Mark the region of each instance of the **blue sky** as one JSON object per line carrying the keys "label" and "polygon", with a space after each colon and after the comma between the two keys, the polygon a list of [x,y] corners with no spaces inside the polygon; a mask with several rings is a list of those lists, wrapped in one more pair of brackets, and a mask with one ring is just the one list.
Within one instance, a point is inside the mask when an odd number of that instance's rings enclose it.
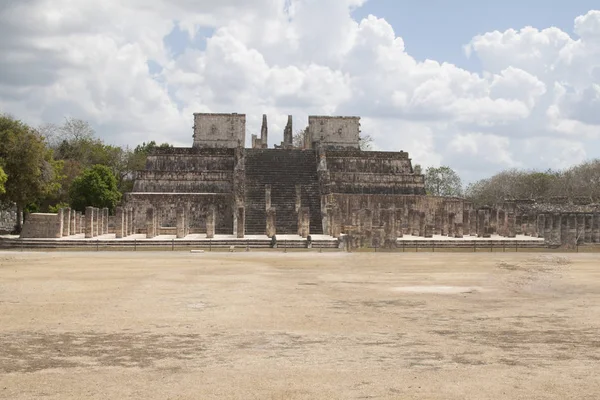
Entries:
{"label": "blue sky", "polygon": [[357,9],[352,15],[359,20],[370,14],[383,18],[394,27],[396,35],[404,39],[407,51],[418,60],[431,59],[450,62],[473,71],[478,71],[479,65],[476,59],[467,59],[461,47],[470,41],[475,35],[496,30],[503,31],[511,28],[516,29],[528,26],[543,29],[553,26],[573,35],[573,22],[574,18],[600,6],[599,0],[554,1],[534,0],[513,0],[493,1],[471,0],[368,0],[364,6]]}

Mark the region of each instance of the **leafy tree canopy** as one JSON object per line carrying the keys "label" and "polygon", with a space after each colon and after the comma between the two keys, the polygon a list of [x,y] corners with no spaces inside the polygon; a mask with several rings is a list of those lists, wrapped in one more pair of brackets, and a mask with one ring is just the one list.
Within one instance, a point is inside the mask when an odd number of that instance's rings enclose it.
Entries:
{"label": "leafy tree canopy", "polygon": [[5,188],[4,186],[8,178],[1,165],[0,166],[0,194],[4,194],[5,192]]}
{"label": "leafy tree canopy", "polygon": [[54,160],[52,152],[48,147],[44,137],[37,131],[24,123],[9,116],[0,116],[0,157],[3,161],[2,167],[7,177],[4,187],[4,193],[0,196],[0,200],[6,203],[13,203],[17,205],[17,230],[20,230],[23,210],[28,204],[36,202],[42,197],[55,192],[60,188],[60,176],[62,168],[62,163]]}
{"label": "leafy tree canopy", "polygon": [[70,190],[71,206],[78,211],[85,211],[85,207],[90,206],[101,208],[107,207],[112,213],[122,196],[117,187],[117,179],[109,167],[102,165],[95,165],[85,170],[72,182]]}
{"label": "leafy tree canopy", "polygon": [[440,167],[428,167],[425,173],[425,187],[428,195],[439,196],[462,196],[462,184],[461,179],[457,173],[448,166],[442,166]]}

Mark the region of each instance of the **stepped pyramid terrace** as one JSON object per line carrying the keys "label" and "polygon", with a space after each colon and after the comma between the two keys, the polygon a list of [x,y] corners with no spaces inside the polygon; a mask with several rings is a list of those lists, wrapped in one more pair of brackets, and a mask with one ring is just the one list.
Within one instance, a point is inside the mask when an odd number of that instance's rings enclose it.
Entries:
{"label": "stepped pyramid terrace", "polygon": [[137,172],[133,190],[125,195],[114,216],[107,211],[88,206],[84,214],[63,208],[58,214],[30,214],[24,225],[20,239],[93,239],[202,241],[208,240],[225,245],[245,240],[248,246],[272,247],[283,238],[302,247],[316,240],[324,248],[348,245],[352,247],[397,247],[399,242],[416,241],[519,240],[546,244],[600,243],[600,220],[597,207],[589,202],[558,211],[551,207],[531,205],[531,201],[512,201],[476,209],[466,199],[426,195],[424,176],[414,171],[408,152],[364,151],[360,149],[360,116],[309,116],[300,145],[293,143],[293,118],[289,115],[281,143],[269,148],[267,115],[263,117],[260,137],[252,135],[250,148],[246,148],[246,114],[195,113],[192,146],[183,148],[157,148],[148,156],[145,169]]}

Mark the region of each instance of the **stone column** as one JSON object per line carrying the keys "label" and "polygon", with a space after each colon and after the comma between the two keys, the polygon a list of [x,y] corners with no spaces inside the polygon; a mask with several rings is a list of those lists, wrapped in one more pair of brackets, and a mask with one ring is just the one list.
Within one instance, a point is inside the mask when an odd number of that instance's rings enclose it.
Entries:
{"label": "stone column", "polygon": [[511,212],[510,212],[506,214],[506,236],[509,238],[515,238],[516,236],[516,218],[515,213]]}
{"label": "stone column", "polygon": [[412,214],[412,218],[410,218],[411,225],[410,228],[410,232],[412,236],[419,236],[420,232],[419,233],[420,221],[420,213],[416,210],[411,210]]}
{"label": "stone column", "polygon": [[75,235],[78,233],[77,228],[77,214],[76,210],[72,209],[71,212],[71,218],[70,235]]}
{"label": "stone column", "polygon": [[594,213],[593,217],[592,234],[592,242],[595,243],[600,243],[600,214],[598,213]]}
{"label": "stone column", "polygon": [[425,232],[424,237],[427,238],[433,238],[434,225],[430,224],[426,224],[425,227]]}
{"label": "stone column", "polygon": [[82,212],[78,212],[77,214],[78,218],[78,233],[83,234],[81,233],[85,234],[85,218],[83,213]]}
{"label": "stone column", "polygon": [[448,213],[444,208],[441,213],[441,230],[440,234],[444,236],[447,236],[449,232],[449,217]]}
{"label": "stone column", "polygon": [[536,237],[544,237],[544,233],[545,221],[544,223],[545,215],[543,214],[538,214],[537,218],[536,229]]}
{"label": "stone column", "polygon": [[464,236],[463,224],[461,223],[456,223],[455,226],[455,238],[463,238]]}
{"label": "stone column", "polygon": [[332,236],[338,239],[341,235],[342,229],[342,218],[341,211],[339,207],[334,207],[332,215],[332,219],[331,223],[332,229]]}
{"label": "stone column", "polygon": [[490,238],[491,236],[490,217],[490,210],[485,210],[484,215],[484,238]]}
{"label": "stone column", "polygon": [[103,235],[104,229],[104,220],[103,209],[97,207],[95,215],[96,219],[97,231],[96,237],[97,236]]}
{"label": "stone column", "polygon": [[522,232],[525,236],[529,236],[530,235],[529,224],[529,216],[527,215],[523,215],[521,219],[522,231]]}
{"label": "stone column", "polygon": [[245,234],[245,208],[243,207],[237,207],[236,215],[237,217],[237,238],[244,238]]}
{"label": "stone column", "polygon": [[103,208],[102,210],[103,226],[102,224],[103,228],[102,234],[108,234],[109,230],[109,209],[107,208]]}
{"label": "stone column", "polygon": [[384,229],[384,248],[395,248],[397,238],[396,233],[396,218],[394,209],[381,209],[381,217]]}
{"label": "stone column", "polygon": [[553,225],[552,218],[553,220],[552,214],[547,213],[549,214],[544,214],[544,232],[543,236],[546,242],[547,241],[551,241],[552,239],[551,233],[552,229],[552,223]]}
{"label": "stone column", "polygon": [[403,210],[401,209],[396,209],[395,212],[396,235],[397,238],[402,238],[404,234],[403,227]]}
{"label": "stone column", "polygon": [[93,217],[93,221],[94,237],[100,236],[99,235],[100,219],[100,212],[99,208],[94,207]]}
{"label": "stone column", "polygon": [[134,235],[135,233],[135,223],[134,225],[135,212],[133,208],[131,208],[129,209],[128,218],[128,223],[129,235]]}
{"label": "stone column", "polygon": [[448,213],[447,215],[448,219],[448,223],[447,228],[448,237],[454,237],[455,235],[455,214],[453,213]]}
{"label": "stone column", "polygon": [[566,220],[566,233],[567,231],[566,237],[562,237],[563,244],[572,247],[576,246],[577,242],[577,218],[576,214],[568,214],[562,217],[562,224],[565,224],[565,218]]}
{"label": "stone column", "polygon": [[297,184],[296,187],[296,203],[295,208],[297,213],[301,212],[300,211],[301,205],[301,185]]}
{"label": "stone column", "polygon": [[477,236],[478,231],[477,216],[477,211],[475,210],[470,210],[469,213],[470,225],[470,229],[469,229],[471,237],[472,236]]}
{"label": "stone column", "polygon": [[477,210],[477,237],[482,238],[484,237],[485,231],[485,210]]}
{"label": "stone column", "polygon": [[94,236],[94,208],[92,207],[86,207],[85,216],[85,238],[93,238]]}
{"label": "stone column", "polygon": [[372,213],[370,209],[362,209],[358,211],[357,222],[357,235],[360,242],[358,247],[362,247],[367,244],[371,243],[372,231]]}
{"label": "stone column", "polygon": [[300,235],[304,238],[308,237],[310,233],[310,211],[308,207],[302,207],[300,211],[302,215],[302,223]]}
{"label": "stone column", "polygon": [[490,214],[490,220],[488,233],[496,232],[497,234],[498,226],[498,215],[497,210],[492,210]]}
{"label": "stone column", "polygon": [[577,235],[578,243],[583,243],[585,239],[585,215],[583,214],[577,214]]}
{"label": "stone column", "polygon": [[55,234],[55,238],[60,238],[63,236],[64,224],[64,216],[65,212],[63,208],[62,208],[57,211],[56,230]]}
{"label": "stone column", "polygon": [[155,213],[153,207],[148,207],[146,213],[146,237],[148,238],[152,238],[156,236],[155,229]]}
{"label": "stone column", "polygon": [[128,208],[124,208],[124,237],[128,237],[131,233],[130,234],[131,229],[130,224],[129,218],[130,220],[130,209]]}
{"label": "stone column", "polygon": [[125,237],[129,236],[129,209],[127,208],[123,208],[123,237]]}
{"label": "stone column", "polygon": [[471,234],[470,229],[470,214],[468,210],[463,210],[463,233],[468,236]]}
{"label": "stone column", "polygon": [[124,211],[122,207],[117,207],[115,211],[115,236],[118,240],[119,239],[124,237]]}
{"label": "stone column", "polygon": [[558,213],[555,213],[552,218],[552,242],[555,243],[561,243],[562,215]]}
{"label": "stone column", "polygon": [[159,215],[160,213],[158,209],[155,209],[154,214],[154,222],[155,236],[159,236],[161,234],[160,227],[161,227]]}
{"label": "stone column", "polygon": [[176,211],[176,237],[179,238],[183,238],[186,236],[185,233],[185,211],[182,207],[178,207]]}
{"label": "stone column", "polygon": [[77,213],[75,209],[72,209],[71,211],[70,230],[70,235],[75,235],[78,233],[77,230]]}
{"label": "stone column", "polygon": [[184,232],[185,236],[188,236],[190,233],[190,219],[191,221],[190,212],[187,206],[184,209]]}
{"label": "stone column", "polygon": [[70,236],[70,232],[71,214],[71,209],[69,208],[64,208],[63,211],[63,217],[62,232],[62,236]]}
{"label": "stone column", "polygon": [[585,243],[593,243],[592,234],[593,218],[593,214],[585,214]]}
{"label": "stone column", "polygon": [[215,232],[215,209],[213,205],[212,205],[208,207],[208,211],[206,219],[206,226],[207,238],[211,239],[214,238]]}
{"label": "stone column", "polygon": [[265,185],[265,210],[269,210],[271,207],[271,185]]}
{"label": "stone column", "polygon": [[[270,238],[276,235],[276,209],[273,207],[271,207],[267,209],[266,226],[266,233],[269,238]],[[330,229],[331,234],[330,232],[329,234],[333,236],[333,234]]]}
{"label": "stone column", "polygon": [[418,213],[418,234],[420,237],[424,237],[425,235],[426,217],[425,212],[422,212]]}
{"label": "stone column", "polygon": [[504,210],[498,210],[497,213],[497,224],[496,231],[498,235],[503,236],[507,236],[507,231],[506,214]]}

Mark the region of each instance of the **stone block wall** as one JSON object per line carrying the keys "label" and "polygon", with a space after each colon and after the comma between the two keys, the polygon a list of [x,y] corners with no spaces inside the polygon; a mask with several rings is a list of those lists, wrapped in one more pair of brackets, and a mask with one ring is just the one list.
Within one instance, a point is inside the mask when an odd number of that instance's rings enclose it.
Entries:
{"label": "stone block wall", "polygon": [[23,238],[57,238],[62,237],[63,227],[63,220],[60,214],[48,213],[32,213],[27,216],[24,223],[20,237]]}
{"label": "stone block wall", "polygon": [[414,174],[411,161],[407,152],[368,152],[357,150],[350,150],[340,151],[330,150],[319,152],[320,162],[327,171],[327,175],[321,175],[329,181],[321,186],[327,186],[327,190],[332,193],[363,194],[408,195],[425,195],[424,176],[419,174]]}
{"label": "stone block wall", "polygon": [[198,148],[158,148],[153,150],[151,154],[147,157],[146,170],[151,171],[175,171],[184,172],[207,171],[222,171],[233,170],[234,166],[234,149]]}
{"label": "stone block wall", "polygon": [[0,210],[0,234],[6,234],[12,232],[14,229],[16,224],[17,216],[16,208],[5,210]]}
{"label": "stone block wall", "polygon": [[200,171],[196,172],[164,171],[141,171],[137,173],[137,178],[134,185],[134,192],[162,192],[185,193],[228,193],[233,191],[233,170],[229,171]]}
{"label": "stone block wall", "polygon": [[326,148],[359,148],[360,122],[360,117],[348,116],[349,117],[331,116],[309,116],[309,122],[307,140],[308,148],[313,148],[316,141]]}
{"label": "stone block wall", "polygon": [[194,130],[193,139],[194,137],[193,147],[200,148],[233,148],[245,145],[246,121],[246,116],[243,114],[218,114],[194,113]]}

